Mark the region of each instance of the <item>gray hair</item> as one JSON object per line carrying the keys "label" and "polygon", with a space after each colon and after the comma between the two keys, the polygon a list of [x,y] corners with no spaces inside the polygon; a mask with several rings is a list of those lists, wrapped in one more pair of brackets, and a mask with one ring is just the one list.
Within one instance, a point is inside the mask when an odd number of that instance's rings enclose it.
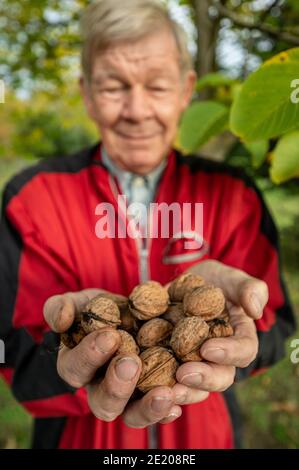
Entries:
{"label": "gray hair", "polygon": [[188,42],[186,33],[180,25],[172,18],[164,3],[159,0],[97,0],[90,5],[84,12],[81,22],[81,26],[83,38],[83,45],[81,61],[84,76],[89,80],[91,77],[93,54],[101,52],[108,48],[110,45],[118,42],[133,41],[140,39],[159,30],[168,28],[173,35],[175,39],[179,54],[180,67],[182,74],[193,68],[191,55],[188,49]]}

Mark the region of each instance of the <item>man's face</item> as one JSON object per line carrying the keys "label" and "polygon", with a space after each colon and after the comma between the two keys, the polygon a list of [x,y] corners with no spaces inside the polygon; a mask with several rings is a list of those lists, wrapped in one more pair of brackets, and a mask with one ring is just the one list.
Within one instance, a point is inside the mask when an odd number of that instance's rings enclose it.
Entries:
{"label": "man's face", "polygon": [[138,41],[114,45],[99,55],[94,59],[90,83],[81,82],[85,103],[89,114],[100,130],[102,140],[109,156],[121,169],[141,174],[145,174],[156,168],[167,154],[175,138],[180,116],[188,104],[192,94],[196,74],[190,70],[183,78],[179,66],[179,59],[177,47],[171,32],[166,30],[146,37]]}

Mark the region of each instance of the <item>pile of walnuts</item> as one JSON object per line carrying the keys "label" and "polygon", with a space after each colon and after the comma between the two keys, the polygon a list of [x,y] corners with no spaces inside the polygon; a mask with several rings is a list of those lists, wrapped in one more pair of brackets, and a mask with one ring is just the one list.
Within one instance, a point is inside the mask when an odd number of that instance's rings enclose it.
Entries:
{"label": "pile of walnuts", "polygon": [[87,334],[108,326],[117,329],[121,337],[121,344],[116,354],[134,353],[140,355],[143,367],[137,386],[140,391],[145,393],[157,386],[173,386],[176,382],[176,371],[180,364],[189,361],[202,361],[199,350],[205,340],[212,338],[230,336],[234,333],[229,321],[229,315],[225,305],[225,298],[221,289],[205,283],[204,279],[200,276],[189,273],[184,273],[174,280],[169,286],[168,290],[156,281],[149,281],[135,287],[128,298],[120,295],[109,293],[102,293],[89,302],[81,313],[77,315],[71,328],[61,335],[61,340],[64,345],[70,348],[75,347]]}

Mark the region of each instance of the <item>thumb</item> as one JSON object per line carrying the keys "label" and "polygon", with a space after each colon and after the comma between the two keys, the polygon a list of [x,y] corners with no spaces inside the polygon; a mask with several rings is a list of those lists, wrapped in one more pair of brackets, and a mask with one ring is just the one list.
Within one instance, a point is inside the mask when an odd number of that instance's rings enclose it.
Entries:
{"label": "thumb", "polygon": [[100,289],[92,288],[91,289],[87,289],[77,292],[70,292],[60,295],[56,295],[51,297],[45,302],[43,310],[44,318],[52,330],[58,333],[63,333],[71,326],[76,316],[91,299],[102,293],[107,292]]}
{"label": "thumb", "polygon": [[263,281],[251,276],[243,271],[229,266],[214,260],[206,260],[192,267],[189,271],[204,277],[206,281],[222,289],[226,298],[232,303],[242,307],[248,316],[254,319],[261,318],[264,308],[268,301],[269,296],[267,284]]}

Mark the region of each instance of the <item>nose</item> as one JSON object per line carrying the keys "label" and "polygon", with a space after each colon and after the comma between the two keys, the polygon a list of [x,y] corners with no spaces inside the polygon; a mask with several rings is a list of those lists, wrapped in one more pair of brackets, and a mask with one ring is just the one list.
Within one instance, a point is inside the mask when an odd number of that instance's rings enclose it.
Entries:
{"label": "nose", "polygon": [[149,100],[146,94],[146,90],[145,90],[140,86],[135,86],[130,89],[127,94],[123,109],[123,117],[128,120],[136,122],[139,122],[151,117],[152,111],[150,105]]}

